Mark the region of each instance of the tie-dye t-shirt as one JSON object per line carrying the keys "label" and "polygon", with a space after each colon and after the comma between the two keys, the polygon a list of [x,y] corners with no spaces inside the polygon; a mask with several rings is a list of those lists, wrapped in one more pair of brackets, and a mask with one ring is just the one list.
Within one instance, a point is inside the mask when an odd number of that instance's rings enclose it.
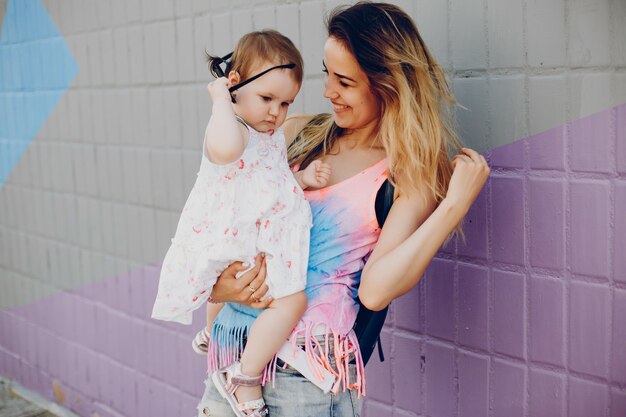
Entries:
{"label": "tie-dye t-shirt", "polygon": [[[307,309],[292,335],[292,341],[304,340],[311,365],[325,367],[338,375],[338,382],[333,391],[354,387],[364,394],[363,367],[358,348],[358,343],[352,329],[358,312],[357,291],[362,270],[378,239],[380,232],[375,211],[376,193],[387,178],[387,163],[384,159],[359,173],[336,184],[319,190],[305,191],[305,197],[310,203],[313,219],[310,241],[310,247],[306,289],[308,301]],[[216,319],[212,334],[212,347],[209,356],[209,370],[217,369],[237,359],[243,346],[245,334],[260,311],[236,304],[226,304]],[[356,381],[348,381],[347,365],[349,360],[355,360],[359,369]],[[328,360],[328,343],[333,345],[337,366],[332,370]],[[330,342],[325,344],[318,343],[320,336]]]}
{"label": "tie-dye t-shirt", "polygon": [[320,334],[320,325],[325,326],[334,334],[345,335],[351,330],[358,312],[357,293],[361,272],[369,255],[377,242],[380,231],[375,212],[375,200],[378,189],[386,179],[386,159],[343,181],[326,188],[305,192],[305,196],[311,206],[313,217],[313,226],[311,230],[310,248],[306,290],[308,298],[308,307],[297,328],[300,333],[308,327],[313,334]]}

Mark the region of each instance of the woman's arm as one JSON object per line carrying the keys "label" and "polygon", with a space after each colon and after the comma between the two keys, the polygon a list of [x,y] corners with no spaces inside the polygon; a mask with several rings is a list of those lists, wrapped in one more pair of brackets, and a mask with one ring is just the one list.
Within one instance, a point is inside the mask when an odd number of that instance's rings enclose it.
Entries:
{"label": "woman's arm", "polygon": [[213,103],[212,108],[212,114],[207,125],[205,132],[205,143],[206,153],[210,160],[217,164],[225,164],[230,163],[240,158],[247,145],[248,137],[248,131],[242,124],[237,121],[231,102],[231,97],[228,89],[230,82],[225,78],[219,78],[208,84],[207,89]]}
{"label": "woman's arm", "polygon": [[489,175],[489,169],[483,157],[473,150],[464,149],[463,154],[455,156],[452,163],[454,170],[446,196],[436,208],[433,199],[427,200],[418,195],[399,196],[392,206],[376,246],[364,268],[359,289],[359,298],[364,305],[371,310],[382,310],[394,299],[410,290],[420,279],[436,253],[449,235],[463,218],[478,195]]}

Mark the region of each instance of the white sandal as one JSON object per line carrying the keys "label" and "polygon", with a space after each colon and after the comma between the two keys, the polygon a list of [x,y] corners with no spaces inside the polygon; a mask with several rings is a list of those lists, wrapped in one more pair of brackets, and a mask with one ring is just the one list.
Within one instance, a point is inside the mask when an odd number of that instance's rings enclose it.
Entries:
{"label": "white sandal", "polygon": [[245,375],[241,371],[241,365],[239,361],[234,363],[217,371],[212,374],[212,378],[213,382],[221,396],[228,401],[232,409],[237,417],[269,417],[269,411],[263,398],[245,402],[240,404],[235,396],[235,392],[239,386],[253,387],[260,385],[261,375],[253,377]]}

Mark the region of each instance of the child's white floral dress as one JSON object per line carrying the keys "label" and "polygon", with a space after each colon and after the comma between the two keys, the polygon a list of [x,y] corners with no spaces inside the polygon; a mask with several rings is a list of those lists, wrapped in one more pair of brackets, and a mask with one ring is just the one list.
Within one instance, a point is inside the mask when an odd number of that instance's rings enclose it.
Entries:
{"label": "child's white floral dress", "polygon": [[217,278],[228,265],[235,261],[252,261],[259,252],[266,253],[267,283],[271,297],[280,298],[305,289],[309,250],[309,236],[311,224],[311,211],[302,191],[289,168],[286,156],[285,138],[281,129],[264,134],[249,127],[249,142],[240,159],[227,165],[214,164],[203,154],[197,178],[184,207],[171,245],[163,261],[157,295],[152,314],[153,318],[190,324],[193,311],[206,301]]}

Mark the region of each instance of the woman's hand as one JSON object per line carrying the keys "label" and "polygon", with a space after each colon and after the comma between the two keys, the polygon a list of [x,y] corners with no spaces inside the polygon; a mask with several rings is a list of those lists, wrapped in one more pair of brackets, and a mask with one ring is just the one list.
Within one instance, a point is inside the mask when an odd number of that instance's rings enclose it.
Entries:
{"label": "woman's hand", "polygon": [[247,270],[249,266],[239,262],[235,262],[230,265],[222,272],[212,290],[211,297],[215,302],[226,302],[237,303],[260,309],[266,308],[272,302],[271,298],[260,301],[263,296],[267,293],[269,287],[265,284],[266,274],[265,255],[259,254],[255,259],[255,266],[249,271],[236,278],[237,273]]}
{"label": "woman's hand", "polygon": [[467,148],[462,148],[460,153],[454,156],[451,164],[453,172],[445,199],[453,206],[461,209],[463,213],[467,212],[482,189],[490,173],[490,170],[484,157],[474,150]]}

